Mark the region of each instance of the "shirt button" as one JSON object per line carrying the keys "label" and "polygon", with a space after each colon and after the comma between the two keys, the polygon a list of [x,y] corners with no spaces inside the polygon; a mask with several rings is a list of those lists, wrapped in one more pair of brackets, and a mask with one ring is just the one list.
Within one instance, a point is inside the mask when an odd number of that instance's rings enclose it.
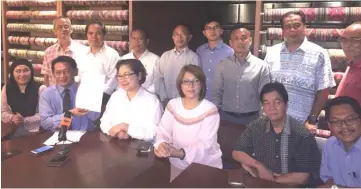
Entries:
{"label": "shirt button", "polygon": [[212,60],[209,61],[212,62]]}
{"label": "shirt button", "polygon": [[236,87],[239,88],[239,86]]}
{"label": "shirt button", "polygon": [[278,142],[278,139],[276,139],[276,142]]}
{"label": "shirt button", "polygon": [[277,160],[279,157],[277,154],[276,156]]}
{"label": "shirt button", "polygon": [[238,95],[237,98],[239,97]]}
{"label": "shirt button", "polygon": [[211,71],[211,69],[208,69],[208,71]]}

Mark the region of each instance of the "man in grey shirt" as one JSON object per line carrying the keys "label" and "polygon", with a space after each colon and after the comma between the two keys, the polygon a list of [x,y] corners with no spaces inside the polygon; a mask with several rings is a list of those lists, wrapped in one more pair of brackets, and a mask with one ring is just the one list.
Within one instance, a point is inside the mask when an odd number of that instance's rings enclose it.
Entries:
{"label": "man in grey shirt", "polygon": [[178,91],[176,85],[176,80],[180,71],[183,67],[183,66],[191,64],[195,65],[199,65],[199,59],[197,54],[188,48],[188,44],[192,37],[189,28],[183,25],[178,25],[173,31],[172,37],[175,47],[174,49],[164,52],[156,64],[155,71],[155,91],[159,96],[164,108],[170,99],[175,98],[179,96]]}
{"label": "man in grey shirt", "polygon": [[222,61],[217,66],[214,78],[213,89],[213,103],[220,109],[220,116],[222,120],[227,120],[236,123],[245,125],[258,118],[259,110],[262,108],[258,99],[260,92],[264,85],[270,82],[270,73],[268,65],[258,58],[252,55],[249,49],[252,42],[251,33],[245,28],[237,27],[230,33],[230,45],[234,51],[234,55],[231,56]]}

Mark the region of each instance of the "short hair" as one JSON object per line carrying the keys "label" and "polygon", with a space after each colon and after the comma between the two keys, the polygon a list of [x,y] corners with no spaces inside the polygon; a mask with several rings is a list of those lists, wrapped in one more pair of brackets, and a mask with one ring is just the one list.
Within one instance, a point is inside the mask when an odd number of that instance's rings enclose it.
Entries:
{"label": "short hair", "polygon": [[289,99],[288,98],[288,93],[285,87],[282,83],[276,82],[272,82],[272,83],[265,84],[261,90],[260,95],[260,100],[263,104],[263,98],[265,94],[276,91],[281,97],[282,99],[285,103],[288,103]]}
{"label": "short hair", "polygon": [[282,15],[281,20],[280,18],[280,22],[283,29],[283,22],[284,18],[285,18],[291,15],[299,15],[301,18],[302,23],[305,24],[305,15],[303,11],[297,10],[299,11],[290,11]]}
{"label": "short hair", "polygon": [[138,31],[142,32],[145,38],[145,39],[149,39],[150,38],[148,32],[143,28],[133,28],[133,31],[132,29],[131,34],[136,31]]}
{"label": "short hair", "polygon": [[89,27],[92,25],[95,25],[96,24],[100,26],[101,28],[101,30],[104,37],[106,34],[106,28],[104,24],[100,21],[93,21],[95,20],[92,21],[86,25],[85,31],[85,35],[87,35]]}
{"label": "short hair", "polygon": [[221,27],[219,28],[222,28],[222,25],[220,21],[216,19],[211,19],[213,18],[209,19],[205,22],[204,27],[205,28],[209,23],[214,22],[219,23],[217,24]]}
{"label": "short hair", "polygon": [[67,19],[70,23],[71,25],[71,21],[69,17],[63,16],[60,16],[56,17],[53,21],[53,29],[55,29],[56,21],[60,19]]}
{"label": "short hair", "polygon": [[184,27],[188,33],[188,35],[192,35],[192,32],[190,27],[186,24],[182,23],[183,24],[177,24],[173,29],[172,34],[176,28],[180,26]]}
{"label": "short hair", "polygon": [[119,72],[119,68],[122,66],[128,66],[135,74],[136,75],[141,77],[139,81],[139,85],[141,85],[145,82],[147,74],[146,70],[144,66],[140,60],[136,59],[126,59],[122,60],[119,60],[117,63],[115,69],[116,67],[117,72]]}
{"label": "short hair", "polygon": [[192,74],[200,81],[201,87],[199,98],[200,101],[204,99],[206,94],[206,81],[205,83],[206,78],[204,73],[200,67],[195,65],[189,64],[191,65],[187,65],[182,68],[178,76],[176,81],[176,85],[179,95],[184,98],[185,96],[182,90],[181,85],[182,80],[186,72],[188,72]]}
{"label": "short hair", "polygon": [[77,70],[77,64],[75,60],[71,57],[67,56],[60,56],[56,57],[56,58],[52,60],[51,64],[51,68],[54,73],[54,69],[55,65],[56,64],[60,62],[64,62],[68,63],[73,70]]}
{"label": "short hair", "polygon": [[357,100],[354,99],[354,98],[347,96],[342,96],[329,100],[328,102],[325,109],[325,116],[328,121],[330,117],[330,112],[332,107],[335,106],[339,105],[346,104],[350,105],[355,112],[360,116],[361,116],[361,107]]}
{"label": "short hair", "polygon": [[[242,28],[243,28],[249,31],[250,32],[249,30],[246,26],[245,28],[245,25],[241,24],[237,24],[233,26],[229,34],[229,39],[231,39],[231,37],[234,31],[238,30]],[[251,33],[250,33],[250,37],[251,37]]]}

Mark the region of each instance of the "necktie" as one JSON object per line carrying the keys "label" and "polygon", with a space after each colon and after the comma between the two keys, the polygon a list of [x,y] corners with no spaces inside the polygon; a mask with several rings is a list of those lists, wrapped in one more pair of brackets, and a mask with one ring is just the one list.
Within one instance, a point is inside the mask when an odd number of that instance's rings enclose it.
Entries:
{"label": "necktie", "polygon": [[70,91],[67,87],[65,90],[64,88],[64,92],[63,107],[63,112],[69,111],[71,108],[70,92]]}

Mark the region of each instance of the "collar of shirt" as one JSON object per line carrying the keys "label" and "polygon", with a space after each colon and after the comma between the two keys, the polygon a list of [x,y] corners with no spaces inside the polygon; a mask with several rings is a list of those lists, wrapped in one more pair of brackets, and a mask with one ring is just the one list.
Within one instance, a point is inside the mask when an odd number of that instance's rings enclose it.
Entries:
{"label": "collar of shirt", "polygon": [[361,69],[361,59],[358,59],[360,60],[353,61],[349,64],[351,68],[357,68]]}
{"label": "collar of shirt", "polygon": [[245,62],[240,62],[237,56],[236,55],[235,53],[233,56],[231,56],[231,60],[240,65],[244,64],[245,63],[249,63],[251,59],[252,55],[250,51],[245,58],[244,61]]}
{"label": "collar of shirt", "polygon": [[186,47],[184,48],[179,51],[175,48],[174,47],[173,52],[177,54],[178,55],[180,55],[188,51],[188,47]]}
{"label": "collar of shirt", "polygon": [[[289,123],[290,125],[289,117],[290,116],[286,115],[285,124],[283,129],[282,132],[283,133],[290,135],[291,133],[290,131],[290,127]],[[273,128],[271,128],[272,126],[271,127],[271,122],[269,119],[265,129],[265,133],[269,133]]]}
{"label": "collar of shirt", "polygon": [[[297,48],[295,52],[298,52],[296,51],[301,50],[305,52],[307,51],[307,47],[309,42],[306,36],[304,39],[304,40],[301,45]],[[281,48],[281,52],[289,52],[289,51],[285,42],[283,42]]]}
{"label": "collar of shirt", "polygon": [[124,89],[123,92],[124,90],[123,96],[124,94],[124,98],[125,98],[130,102],[135,101],[143,95],[144,91],[143,87],[140,87],[138,91],[135,96],[134,96],[132,100],[129,101],[129,99],[127,95],[127,93]]}
{"label": "collar of shirt", "polygon": [[68,49],[63,49],[60,44],[60,43],[55,44],[57,45],[56,47],[57,51],[61,51],[66,52],[70,50],[70,51],[74,52],[76,49],[74,41],[71,39],[70,41],[70,45],[66,48]]}
{"label": "collar of shirt", "polygon": [[[138,59],[140,59],[147,55],[148,51],[147,48]],[[131,52],[132,58],[136,59],[135,55],[134,57],[134,52],[133,51]]]}
{"label": "collar of shirt", "polygon": [[207,43],[205,44],[205,48],[212,51],[215,50],[220,50],[223,46],[224,42],[223,44],[223,40],[220,40],[217,45],[213,48],[212,49],[209,45],[209,43]]}
{"label": "collar of shirt", "polygon": [[[107,46],[105,42],[103,43],[103,47],[97,52],[95,54],[101,53],[106,50]],[[92,52],[91,51],[91,47],[89,47],[91,46],[87,47],[86,54],[91,54]]]}
{"label": "collar of shirt", "polygon": [[[352,149],[355,148],[356,148],[361,151],[361,137],[359,137],[356,143],[350,148],[350,153]],[[339,139],[337,137],[335,141],[334,139],[334,143],[342,149],[345,150],[343,142]]]}
{"label": "collar of shirt", "polygon": [[[70,91],[69,92],[75,91],[77,87],[77,83],[75,82],[68,87],[68,88]],[[60,93],[60,94],[64,94],[63,93],[65,89],[65,88],[59,85],[56,86],[58,90]]]}

